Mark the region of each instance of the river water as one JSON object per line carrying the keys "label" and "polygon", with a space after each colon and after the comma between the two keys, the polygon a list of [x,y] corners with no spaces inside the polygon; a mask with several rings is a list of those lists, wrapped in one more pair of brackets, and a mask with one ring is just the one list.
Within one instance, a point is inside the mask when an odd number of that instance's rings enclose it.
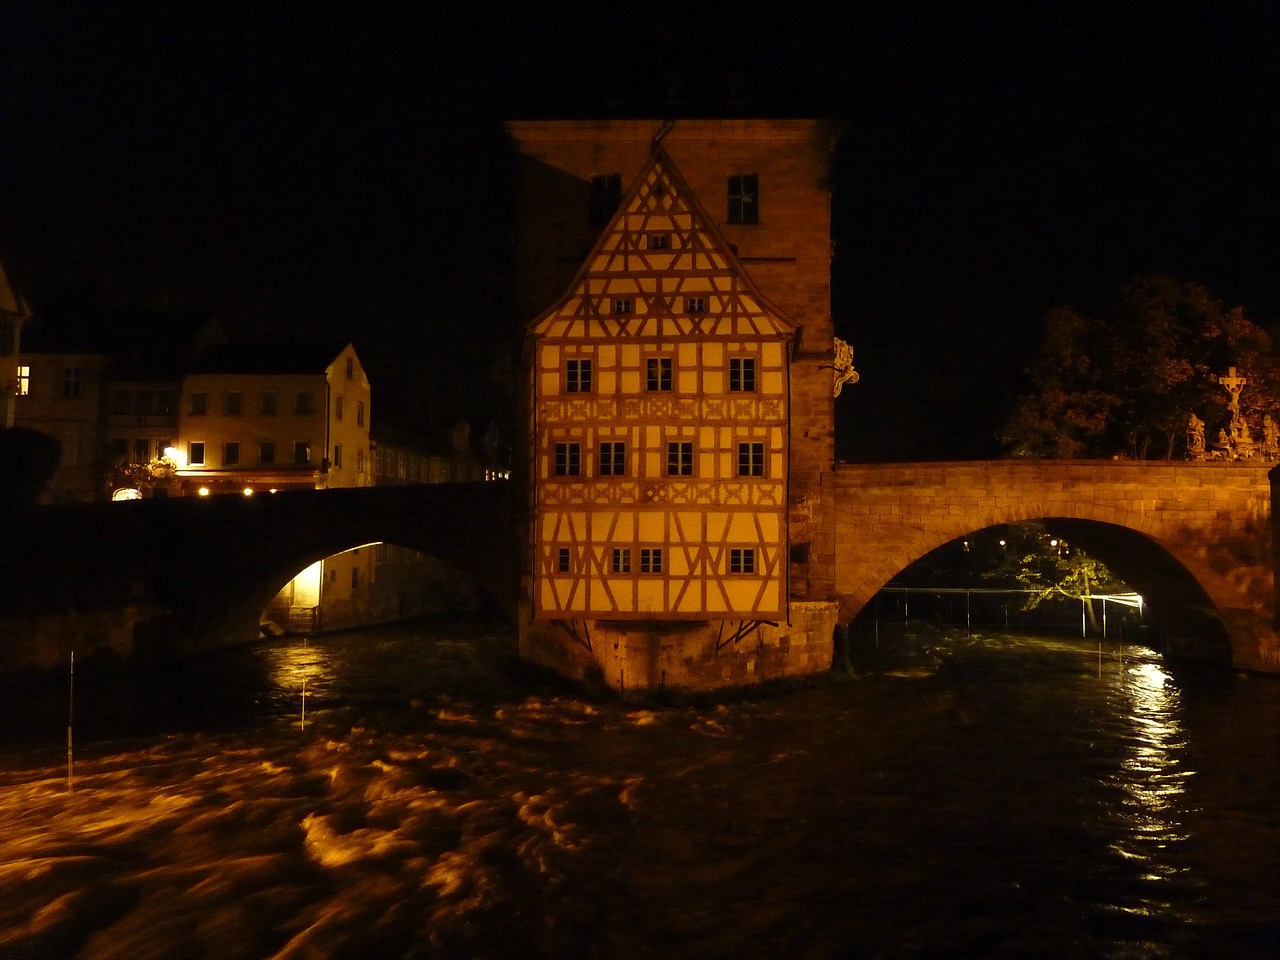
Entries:
{"label": "river water", "polygon": [[66,680],[6,682],[0,749],[0,957],[171,958],[555,958],[1272,957],[1280,955],[1280,681],[1221,672],[1180,672],[1143,647],[985,632],[900,626],[855,650],[855,674],[717,698],[662,697],[644,702],[585,697],[512,664],[508,628],[457,621],[277,642],[208,658],[179,672],[146,676],[82,668],[75,678],[74,765],[68,778]]}

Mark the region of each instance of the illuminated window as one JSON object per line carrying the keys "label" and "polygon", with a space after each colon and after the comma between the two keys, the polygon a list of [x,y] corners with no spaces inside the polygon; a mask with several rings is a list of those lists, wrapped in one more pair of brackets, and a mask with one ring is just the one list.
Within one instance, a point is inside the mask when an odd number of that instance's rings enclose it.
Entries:
{"label": "illuminated window", "polygon": [[705,313],[706,309],[706,301],[704,296],[697,296],[695,297],[685,297],[685,312],[690,315],[701,315]]}
{"label": "illuminated window", "polygon": [[63,373],[63,398],[78,399],[82,396],[82,381],[83,377],[81,367],[65,367]]}
{"label": "illuminated window", "polygon": [[30,392],[30,386],[31,370],[30,366],[24,365],[18,367],[17,396],[27,396]]}
{"label": "illuminated window", "polygon": [[188,464],[192,466],[203,466],[205,462],[205,442],[188,442]]}
{"label": "illuminated window", "polygon": [[755,392],[755,358],[731,358],[729,362],[729,391],[734,392]]}
{"label": "illuminated window", "polygon": [[193,392],[190,396],[190,401],[189,414],[193,416],[201,416],[207,414],[207,394],[203,392]]}
{"label": "illuminated window", "polygon": [[599,476],[621,476],[626,474],[626,442],[602,442],[599,449]]}
{"label": "illuminated window", "polygon": [[631,569],[631,551],[627,549],[619,548],[612,549],[612,557],[611,568],[613,573],[629,573]]}
{"label": "illuminated window", "polygon": [[570,549],[566,547],[560,547],[557,552],[557,572],[565,573],[570,571],[570,564],[571,558]]}
{"label": "illuminated window", "polygon": [[230,466],[238,465],[240,461],[240,446],[239,442],[232,441],[224,442],[223,461],[223,466]]}
{"label": "illuminated window", "polygon": [[663,550],[659,548],[642,548],[640,551],[640,573],[661,573],[663,569]]}
{"label": "illuminated window", "polygon": [[341,420],[343,416],[344,402],[344,398],[342,394],[339,394],[334,397],[334,416],[336,420]]}
{"label": "illuminated window", "polygon": [[133,448],[133,454],[132,461],[135,463],[146,463],[150,460],[151,443],[148,438],[135,438]]}
{"label": "illuminated window", "polygon": [[609,221],[620,203],[622,190],[621,174],[615,173],[603,175],[593,176],[591,180],[588,217],[591,226],[603,226]]}
{"label": "illuminated window", "polygon": [[672,378],[673,362],[671,358],[662,357],[658,358],[647,358],[646,363],[646,390],[651,391],[670,391],[672,387]]}
{"label": "illuminated window", "polygon": [[298,465],[310,464],[310,450],[308,442],[304,441],[295,441],[293,447],[293,462]]}
{"label": "illuminated window", "polygon": [[592,362],[588,359],[567,360],[566,367],[565,388],[567,392],[590,392],[592,385]]}
{"label": "illuminated window", "polygon": [[275,448],[275,443],[272,441],[261,441],[259,444],[259,463],[265,465],[274,464],[276,455]]}
{"label": "illuminated window", "polygon": [[732,224],[757,224],[759,220],[759,187],[757,174],[736,174],[728,177],[728,210],[727,223]]}
{"label": "illuminated window", "polygon": [[555,446],[555,454],[554,471],[556,476],[581,476],[580,444],[576,442],[557,442]]}
{"label": "illuminated window", "polygon": [[262,415],[272,416],[276,415],[278,408],[277,394],[273,391],[268,391],[261,394],[259,400],[259,414]]}
{"label": "illuminated window", "polygon": [[653,250],[666,250],[670,249],[670,236],[665,233],[649,234],[647,240],[647,248]]}
{"label": "illuminated window", "polygon": [[300,391],[295,394],[295,404],[294,406],[295,414],[302,415],[309,415],[312,411],[312,398],[310,392]]}
{"label": "illuminated window", "polygon": [[240,416],[242,412],[242,394],[238,391],[230,391],[226,393],[224,403],[224,414],[230,416]]}
{"label": "illuminated window", "polygon": [[342,448],[341,444],[334,444],[333,451],[333,468],[342,468]]}
{"label": "illuminated window", "polygon": [[737,475],[745,477],[764,477],[765,456],[763,443],[749,442],[738,444]]}
{"label": "illuminated window", "polygon": [[691,441],[668,442],[667,469],[666,474],[676,476],[693,476],[693,445]]}
{"label": "illuminated window", "polygon": [[612,314],[620,316],[631,315],[634,311],[634,302],[632,298],[627,297],[625,298],[615,298],[612,302]]}
{"label": "illuminated window", "polygon": [[357,401],[356,422],[358,426],[363,426],[365,422],[365,409],[364,400]]}
{"label": "illuminated window", "polygon": [[737,574],[751,574],[756,572],[756,557],[754,548],[731,548],[729,552],[729,572]]}

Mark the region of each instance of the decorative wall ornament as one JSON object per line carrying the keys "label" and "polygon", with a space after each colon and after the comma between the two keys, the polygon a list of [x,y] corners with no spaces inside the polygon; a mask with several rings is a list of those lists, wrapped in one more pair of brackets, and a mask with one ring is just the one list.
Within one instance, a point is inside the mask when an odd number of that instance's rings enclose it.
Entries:
{"label": "decorative wall ornament", "polygon": [[857,383],[860,378],[859,373],[853,368],[853,348],[850,344],[837,337],[833,338],[834,348],[834,359],[833,366],[835,377],[833,392],[833,397],[839,397],[844,385]]}

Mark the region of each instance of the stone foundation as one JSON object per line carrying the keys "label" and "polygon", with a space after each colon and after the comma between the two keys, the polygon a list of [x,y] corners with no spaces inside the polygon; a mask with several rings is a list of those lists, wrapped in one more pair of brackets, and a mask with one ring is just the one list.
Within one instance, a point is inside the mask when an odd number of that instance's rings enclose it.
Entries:
{"label": "stone foundation", "polygon": [[616,690],[655,689],[666,686],[702,690],[748,685],[768,680],[823,672],[831,668],[838,606],[835,602],[791,602],[789,623],[749,625],[739,621],[573,621],[561,622],[524,620],[520,633],[520,656],[578,680],[606,684]]}

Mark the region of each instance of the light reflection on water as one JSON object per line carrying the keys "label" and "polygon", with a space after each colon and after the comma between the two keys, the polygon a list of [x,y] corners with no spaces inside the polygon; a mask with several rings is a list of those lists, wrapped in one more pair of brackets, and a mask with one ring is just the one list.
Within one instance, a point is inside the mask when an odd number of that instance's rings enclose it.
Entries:
{"label": "light reflection on water", "polygon": [[[1186,685],[1149,649],[1109,650],[1099,671],[1096,649],[1072,641],[938,632],[889,636],[852,681],[815,683],[756,697],[647,703],[585,700],[500,669],[509,635],[460,625],[272,643],[202,667],[194,686],[214,696],[219,723],[162,711],[143,737],[132,720],[126,733],[84,743],[70,797],[55,752],[9,750],[0,773],[0,956],[171,957],[937,957],[1253,957],[1280,934],[1275,844],[1280,807],[1274,731],[1280,727],[1280,683],[1223,676]],[[302,681],[307,681],[307,727],[300,729]]]}

